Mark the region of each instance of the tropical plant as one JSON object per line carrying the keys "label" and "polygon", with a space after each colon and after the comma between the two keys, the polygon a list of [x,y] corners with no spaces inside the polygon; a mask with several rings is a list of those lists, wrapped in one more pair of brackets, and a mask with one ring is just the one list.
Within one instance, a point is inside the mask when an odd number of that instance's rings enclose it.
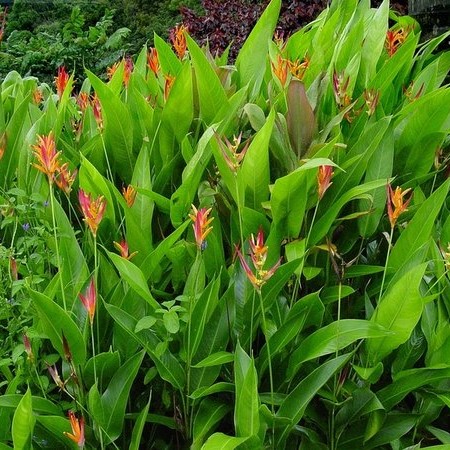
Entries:
{"label": "tropical plant", "polygon": [[0,415],[1,448],[56,448],[329,449],[448,449],[449,326],[450,248],[448,132],[450,89],[444,85],[450,64],[450,52],[438,50],[448,34],[420,44],[420,30],[413,19],[401,16],[391,28],[388,2],[373,10],[366,1],[336,0],[313,22],[285,40],[272,40],[282,1],[272,0],[242,47],[234,65],[199,46],[180,25],[171,36],[171,45],[156,35],[153,49],[143,48],[135,61],[125,59],[109,71],[107,83],[88,70],[79,92],[73,93],[73,77],[60,68],[54,93],[48,86],[12,71],[1,84],[0,121],[0,199],[2,218],[2,335]]}

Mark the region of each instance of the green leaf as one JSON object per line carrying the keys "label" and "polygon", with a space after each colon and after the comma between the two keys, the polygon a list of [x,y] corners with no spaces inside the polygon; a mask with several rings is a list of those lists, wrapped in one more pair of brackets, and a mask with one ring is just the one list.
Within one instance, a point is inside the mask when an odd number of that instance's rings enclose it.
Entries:
{"label": "green leaf", "polygon": [[28,388],[19,403],[13,417],[12,428],[12,437],[15,450],[24,450],[32,448],[32,439],[35,420],[32,409],[32,398],[30,389]]}
{"label": "green leaf", "polygon": [[298,158],[301,158],[307,151],[312,141],[316,126],[316,122],[314,112],[306,95],[304,84],[300,81],[293,78],[289,84],[286,96],[287,108],[286,120],[290,142],[292,147]]}
{"label": "green leaf", "polygon": [[308,405],[319,390],[351,357],[354,353],[349,353],[330,360],[326,362],[313,371],[300,382],[287,396],[281,404],[276,416],[290,421],[288,425],[284,426],[282,430],[277,431],[277,445],[282,446],[290,431],[301,419]]}
{"label": "green leaf", "polygon": [[330,228],[337,217],[342,207],[351,200],[355,198],[359,198],[363,195],[376,189],[386,184],[386,180],[375,180],[355,187],[349,190],[340,197],[322,216],[315,224],[312,229],[310,237],[309,245],[317,244],[330,230]]}
{"label": "green leaf", "polygon": [[187,43],[195,73],[196,83],[200,107],[200,116],[207,125],[211,125],[218,111],[218,108],[228,104],[227,96],[219,78],[204,53],[193,39],[187,34]]}
{"label": "green leaf", "polygon": [[426,385],[430,385],[432,386],[442,380],[450,378],[450,368],[444,367],[440,367],[436,368],[426,368],[412,369],[401,372],[395,377],[394,382],[377,392],[378,397],[388,411],[391,409],[410,393],[415,391],[419,388]]}
{"label": "green leaf", "polygon": [[153,297],[148,286],[145,278],[141,270],[131,262],[112,252],[106,251],[106,252],[116,268],[119,271],[120,275],[134,291],[147,301],[154,311],[160,306]]}
{"label": "green leaf", "polygon": [[181,62],[172,50],[169,44],[165,42],[162,38],[155,34],[154,35],[154,45],[158,52],[159,59],[161,66],[162,70],[165,74],[169,74],[173,76],[177,75],[182,66]]}
{"label": "green leaf", "polygon": [[238,342],[235,353],[235,384],[236,388],[234,418],[236,433],[239,437],[244,436],[253,436],[258,433],[260,424],[259,417],[259,409],[260,405],[258,393],[258,384],[257,375],[253,360],[247,355]]}
{"label": "green leaf", "polygon": [[422,203],[412,219],[406,228],[401,234],[393,248],[389,260],[389,269],[392,271],[397,271],[407,262],[412,259],[414,252],[428,242],[435,224],[436,219],[446,199],[450,185],[450,180],[447,180],[426,200]]}
{"label": "green leaf", "polygon": [[172,132],[176,137],[178,142],[181,143],[190,129],[194,114],[193,89],[192,70],[190,64],[185,63],[178,73],[172,86],[164,107],[161,120],[163,126],[167,124]]}
{"label": "green leaf", "polygon": [[[284,348],[294,339],[299,336],[303,329],[308,326],[319,326],[324,312],[324,307],[319,296],[319,291],[305,296],[295,303],[285,320],[282,324],[270,338],[269,342],[272,358],[281,353]],[[259,375],[261,379],[268,362],[267,343],[261,350],[258,360],[259,366]]]}
{"label": "green leaf", "polygon": [[264,75],[264,69],[266,64],[269,42],[272,38],[277,23],[281,5],[281,0],[272,0],[263,13],[242,47],[236,60],[237,73],[239,77],[239,86],[242,87],[248,84],[250,85],[251,98],[257,94],[260,88]]}
{"label": "green leaf", "polygon": [[332,323],[314,332],[304,339],[301,344],[291,355],[287,372],[287,376],[290,380],[296,374],[301,364],[307,361],[335,352],[344,348],[356,341],[362,339],[369,339],[380,338],[393,335],[393,333],[387,330],[382,326],[365,320],[351,319],[344,319]]}
{"label": "green leaf", "polygon": [[125,182],[129,183],[132,175],[135,162],[135,156],[133,153],[133,123],[127,107],[116,93],[113,92],[110,88],[91,72],[86,70],[88,77],[101,103],[104,120],[104,136],[106,148],[111,167],[114,167]]}
{"label": "green leaf", "polygon": [[33,304],[36,309],[46,334],[51,341],[53,346],[64,360],[64,353],[62,337],[64,335],[67,340],[72,356],[75,367],[84,364],[86,357],[86,351],[84,339],[79,329],[75,323],[71,318],[60,306],[45,295],[36,291],[29,289],[30,296],[33,300]]}
{"label": "green leaf", "polygon": [[220,277],[218,277],[205,288],[200,296],[193,306],[191,320],[191,324],[190,331],[191,335],[189,341],[191,345],[190,354],[194,356],[196,353],[202,341],[204,331],[212,314],[218,303],[218,299],[220,286]]}
{"label": "green leaf", "polygon": [[[60,415],[62,411],[60,407],[57,406],[49,400],[38,396],[32,396],[32,408],[35,413],[45,414],[50,415]],[[0,397],[0,408],[6,408],[17,409],[18,406],[23,397],[22,395],[18,394],[6,394],[1,396]]]}
{"label": "green leaf", "polygon": [[424,303],[421,295],[419,291],[419,287],[424,275],[427,264],[423,264],[414,268],[401,277],[393,286],[389,288],[377,306],[370,322],[383,326],[386,329],[392,331],[393,335],[376,340],[371,340],[367,342],[367,350],[371,363],[375,364],[389,354],[400,345],[408,340],[414,328],[418,322],[422,314]]}
{"label": "green leaf", "polygon": [[371,449],[381,448],[383,444],[387,444],[403,436],[414,427],[419,420],[419,416],[414,414],[388,414],[381,430],[372,438],[365,443],[364,448]]}
{"label": "green leaf", "polygon": [[164,380],[168,382],[181,391],[185,383],[185,373],[183,368],[175,356],[167,349],[160,355],[156,350],[162,341],[155,333],[148,329],[142,330],[137,333],[134,331],[138,322],[136,318],[116,306],[105,303],[105,307],[108,312],[122,329],[124,330],[145,349],[154,362],[160,376]]}
{"label": "green leaf", "polygon": [[150,403],[151,398],[150,398],[146,405],[140,413],[136,420],[133,430],[130,443],[129,450],[139,450],[141,444],[144,428],[148,414]]}
{"label": "green leaf", "polygon": [[222,433],[215,433],[210,436],[206,442],[201,448],[201,450],[233,450],[250,438],[248,437],[233,437],[226,435]]}
{"label": "green leaf", "polygon": [[224,351],[220,351],[222,352],[217,352],[210,355],[198,363],[191,366],[192,368],[210,367],[229,363],[234,360],[234,354]]}
{"label": "green leaf", "polygon": [[[141,352],[133,356],[120,367],[111,380],[107,388],[100,398],[100,405],[97,404],[92,411],[94,417],[103,428],[108,442],[112,442],[118,438],[122,431],[125,416],[125,412],[129,399],[130,389],[142,362],[145,353]],[[90,405],[92,408],[91,395],[92,389],[98,390],[95,384],[89,393],[90,399]],[[93,399],[97,397],[94,392]]]}
{"label": "green leaf", "polygon": [[269,144],[275,118],[275,110],[272,109],[265,124],[255,136],[249,146],[242,165],[237,174],[239,187],[245,194],[246,206],[258,210],[262,209],[261,204],[268,199],[269,191],[269,181],[270,177],[269,160]]}
{"label": "green leaf", "polygon": [[80,187],[86,192],[92,194],[94,198],[102,195],[106,201],[106,206],[104,218],[108,218],[112,224],[115,224],[115,212],[113,200],[107,183],[104,178],[88,159],[81,155],[81,164],[79,172],[79,179]]}
{"label": "green leaf", "polygon": [[231,411],[231,406],[206,397],[198,407],[194,418],[193,427],[193,443],[191,448],[194,450],[199,449],[202,444],[204,439],[213,427],[214,427]]}
{"label": "green leaf", "polygon": [[195,390],[189,397],[195,400],[215,393],[224,392],[235,392],[235,386],[233,383],[225,382],[220,382],[210,386],[202,387]]}

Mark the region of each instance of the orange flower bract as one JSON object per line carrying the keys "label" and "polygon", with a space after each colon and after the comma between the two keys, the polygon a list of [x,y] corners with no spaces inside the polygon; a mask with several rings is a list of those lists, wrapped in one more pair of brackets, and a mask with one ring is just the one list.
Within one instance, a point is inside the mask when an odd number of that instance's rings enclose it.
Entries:
{"label": "orange flower bract", "polygon": [[56,144],[52,134],[51,132],[48,136],[38,136],[38,143],[32,147],[34,154],[38,161],[38,163],[33,163],[33,166],[48,176],[49,183],[53,183],[55,173],[60,166],[59,161],[59,157],[61,152],[56,152]]}
{"label": "orange flower bract", "polygon": [[195,206],[192,204],[193,213],[188,216],[194,221],[193,226],[194,234],[197,245],[199,249],[204,250],[206,242],[206,238],[212,229],[210,225],[214,218],[207,218],[211,211],[211,208],[200,208],[198,211]]}
{"label": "orange flower bract", "polygon": [[73,411],[69,411],[69,418],[72,430],[72,433],[64,432],[65,437],[66,436],[78,445],[78,447],[83,448],[85,443],[84,423],[84,419],[82,416],[78,419]]}
{"label": "orange flower bract", "polygon": [[80,204],[84,217],[84,221],[86,222],[95,238],[100,223],[103,217],[106,207],[106,201],[103,196],[100,196],[95,199],[92,199],[90,194],[88,194],[81,189],[79,191],[78,197]]}
{"label": "orange flower bract", "polygon": [[387,206],[389,221],[393,229],[399,217],[403,212],[407,211],[407,208],[412,198],[412,195],[405,201],[404,197],[412,190],[410,188],[403,190],[397,186],[394,192],[391,186],[388,182],[387,187]]}

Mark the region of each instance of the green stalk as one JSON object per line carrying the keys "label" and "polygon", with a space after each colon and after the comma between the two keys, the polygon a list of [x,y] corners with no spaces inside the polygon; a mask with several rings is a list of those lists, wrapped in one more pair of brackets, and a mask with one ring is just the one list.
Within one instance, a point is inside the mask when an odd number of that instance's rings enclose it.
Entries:
{"label": "green stalk", "polygon": [[[191,366],[192,362],[191,345],[191,332],[192,314],[194,306],[200,270],[201,249],[197,247],[197,253],[195,263],[197,267],[197,272],[195,276],[194,290],[192,298],[189,302],[188,309],[188,327],[187,334],[186,369],[186,405],[185,416],[186,430],[186,435],[189,440],[191,434],[193,415],[193,411],[189,411],[190,408],[193,408],[193,403],[189,397],[191,389]],[[187,413],[189,417],[186,417]]]}
{"label": "green stalk", "polygon": [[261,290],[259,289],[258,291],[260,303],[262,323],[263,333],[265,338],[267,350],[268,358],[269,376],[270,388],[271,402],[272,424],[272,448],[274,448],[275,433],[274,416],[275,418],[274,401],[273,373],[272,368],[272,361],[269,340],[267,334],[267,325],[266,321],[264,305]]}
{"label": "green stalk", "polygon": [[111,168],[108,155],[107,152],[103,134],[103,132],[100,132],[101,139],[105,157],[107,165],[107,167],[108,177],[111,183],[113,183],[113,177]]}
{"label": "green stalk", "polygon": [[55,212],[55,206],[54,195],[53,184],[52,180],[49,180],[50,196],[51,207],[52,219],[54,238],[56,251],[57,261],[59,274],[59,278],[64,310],[67,311],[65,292],[64,284],[62,276],[62,265],[59,250],[57,235],[56,223]]}
{"label": "green stalk", "polygon": [[385,265],[383,273],[382,281],[379,294],[378,303],[380,302],[382,295],[385,282],[386,274],[387,271],[390,254],[392,243],[394,227],[391,227],[390,237],[389,238],[388,247]]}
{"label": "green stalk", "polygon": [[250,321],[250,326],[249,345],[249,354],[251,357],[252,353],[252,347],[253,327],[254,316],[255,302],[255,298],[256,294],[255,290],[253,290],[252,305]]}
{"label": "green stalk", "polygon": [[244,245],[243,232],[243,224],[241,208],[240,202],[239,189],[237,174],[236,172],[234,175],[235,184],[236,196],[236,203],[238,212],[238,216],[240,233],[240,245],[242,246]]}

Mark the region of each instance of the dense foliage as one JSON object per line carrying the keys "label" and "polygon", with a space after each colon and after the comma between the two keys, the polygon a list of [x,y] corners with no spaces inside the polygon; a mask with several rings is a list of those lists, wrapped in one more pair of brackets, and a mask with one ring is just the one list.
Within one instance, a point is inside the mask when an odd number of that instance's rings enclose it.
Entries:
{"label": "dense foliage", "polygon": [[374,10],[366,1],[336,0],[308,25],[284,40],[274,37],[282,0],[271,0],[232,64],[224,55],[214,57],[179,26],[169,43],[155,35],[153,49],[144,47],[135,59],[124,59],[110,70],[107,82],[88,70],[75,91],[73,76],[60,67],[54,92],[49,85],[11,71],[0,85],[0,448],[241,449],[449,449],[450,317],[449,88],[445,83],[450,66],[450,52],[438,50],[446,35],[421,44],[419,27],[412,18],[391,16],[387,0]]}

